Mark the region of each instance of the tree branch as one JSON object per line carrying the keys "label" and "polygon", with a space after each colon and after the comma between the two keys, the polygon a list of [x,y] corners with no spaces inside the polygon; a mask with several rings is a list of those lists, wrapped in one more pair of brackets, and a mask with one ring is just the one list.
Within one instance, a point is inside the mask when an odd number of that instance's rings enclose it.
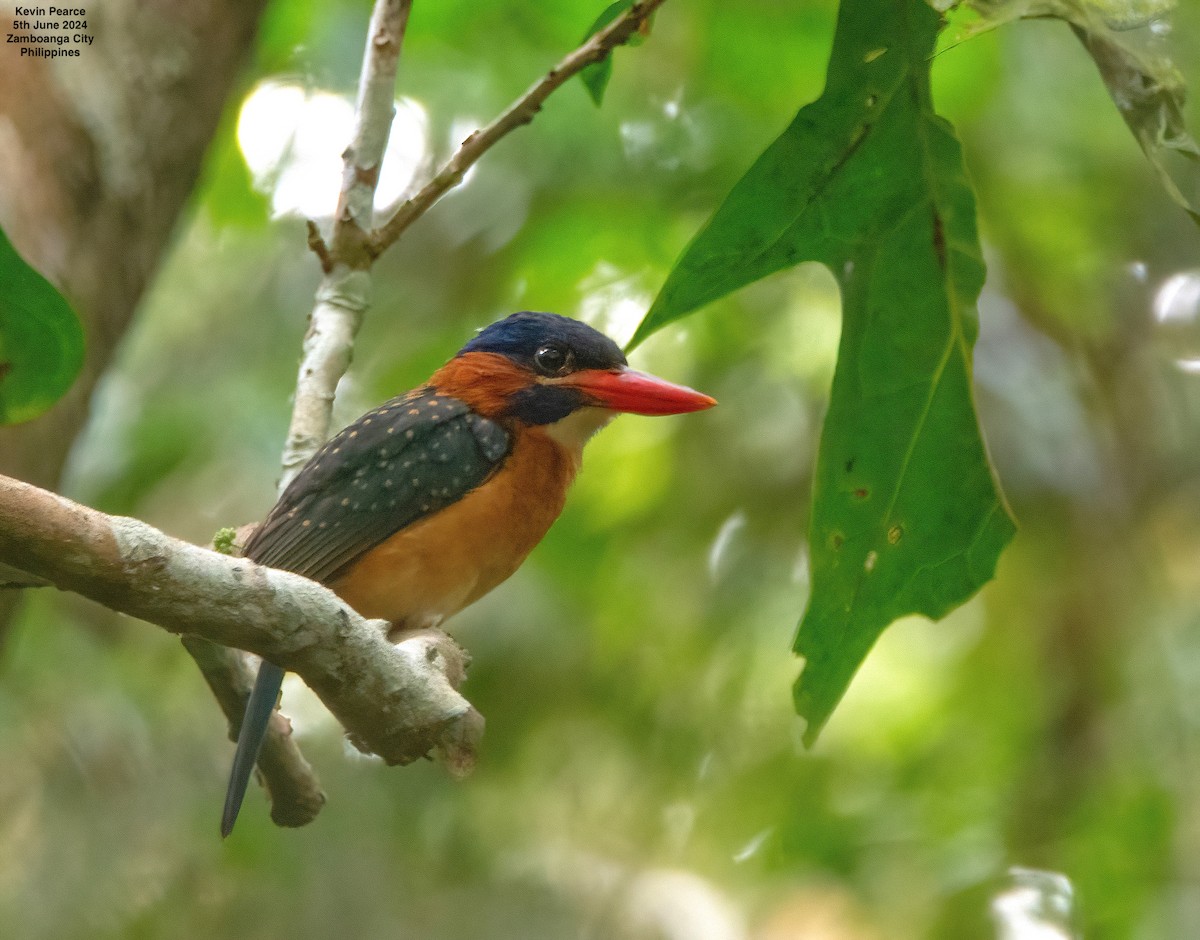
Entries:
{"label": "tree branch", "polygon": [[406,764],[439,748],[454,771],[471,766],[483,720],[453,686],[464,674],[463,651],[441,632],[423,630],[394,646],[387,640],[385,622],[365,620],[324,587],[292,573],[272,569],[178,541],[138,520],[109,516],[33,486],[0,475],[0,561],[116,610],[152,622],[174,633],[191,634],[217,644],[250,650],[301,676],[345,727],[356,745],[392,764]]}
{"label": "tree branch", "polygon": [[400,52],[411,8],[411,0],[378,0],[374,8],[369,28],[356,105],[356,124],[353,139],[344,154],[343,181],[333,226],[332,249],[334,259],[356,269],[368,268],[373,259],[365,250],[364,239],[373,224],[374,202],[381,166],[395,111],[394,92]]}
{"label": "tree branch", "polygon": [[531,122],[549,95],[585,68],[606,58],[614,48],[625,43],[640,30],[651,15],[666,0],[641,0],[567,56],[490,124],[469,136],[459,149],[421,190],[402,204],[390,218],[369,237],[369,252],[376,258],[389,247],[446,192],[461,182],[469,168],[506,135],[517,128]]}
{"label": "tree branch", "polygon": [[330,240],[327,245],[310,224],[308,241],[321,263],[324,276],[317,290],[297,379],[292,416],[283,454],[280,492],[328,437],[332,405],[337,384],[350,366],[354,339],[370,301],[370,279],[366,272],[375,257],[368,252],[368,233],[373,223],[373,207],[380,169],[394,114],[394,91],[398,62],[412,0],[377,0],[371,17],[359,85],[354,135],[343,156],[343,179]]}

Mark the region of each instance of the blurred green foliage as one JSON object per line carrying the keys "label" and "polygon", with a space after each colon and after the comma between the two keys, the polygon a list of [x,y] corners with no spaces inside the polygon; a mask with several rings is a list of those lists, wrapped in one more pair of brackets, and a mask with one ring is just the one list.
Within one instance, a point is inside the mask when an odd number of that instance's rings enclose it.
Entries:
{"label": "blurred green foliage", "polygon": [[[521,571],[452,627],[475,657],[466,693],[489,719],[480,769],[460,784],[433,764],[396,769],[346,755],[338,730],[297,684],[284,695],[331,802],[306,830],[276,830],[254,790],[232,840],[220,842],[216,824],[232,745],[202,680],[173,637],[58,594],[37,593],[7,641],[0,705],[0,923],[19,938],[313,937],[531,938],[656,936],[628,926],[640,916],[743,925],[713,936],[883,938],[991,937],[989,908],[1011,864],[1058,871],[1071,878],[1088,938],[1200,936],[1196,887],[1200,712],[1200,387],[1188,364],[1200,348],[1200,326],[1164,332],[1154,313],[1170,277],[1200,268],[1196,227],[1163,193],[1081,46],[1060,23],[1026,22],[975,38],[935,57],[933,102],[957,127],[977,194],[990,279],[981,297],[975,380],[984,435],[1021,528],[992,585],[941,624],[904,619],[880,640],[813,752],[804,752],[789,690],[798,668],[787,652],[809,589],[806,543],[815,452],[839,338],[839,287],[825,270],[807,264],[729,295],[639,346],[633,363],[715,394],[722,407],[679,419],[622,418],[594,441],[564,516]],[[647,43],[622,55],[599,111],[578,82],[558,92],[531,126],[504,141],[377,266],[376,299],[336,406],[341,421],[422,379],[480,325],[520,307],[582,315],[625,342],[684,244],[803,102],[819,96],[836,13],[833,2],[697,2],[665,5]],[[95,403],[93,422],[72,458],[69,495],[202,543],[219,527],[259,518],[271,502],[298,351],[318,274],[298,218],[271,219],[239,167],[232,112],[188,221]],[[415,4],[398,90],[424,107],[432,155],[447,155],[463,127],[488,119],[570,48],[603,4],[572,1],[546,5]],[[366,3],[275,3],[246,90],[266,76],[350,95],[358,73]],[[1164,42],[1196,88],[1200,9],[1183,4]]]}

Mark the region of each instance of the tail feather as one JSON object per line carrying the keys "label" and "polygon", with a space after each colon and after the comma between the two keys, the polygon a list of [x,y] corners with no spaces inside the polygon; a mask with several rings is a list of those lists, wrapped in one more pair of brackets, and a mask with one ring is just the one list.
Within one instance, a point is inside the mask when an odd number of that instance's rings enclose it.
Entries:
{"label": "tail feather", "polygon": [[263,660],[247,704],[239,734],[222,816],[221,831],[223,837],[227,837],[234,827],[248,784],[249,779],[267,731],[270,717],[278,698],[285,671],[272,663]]}

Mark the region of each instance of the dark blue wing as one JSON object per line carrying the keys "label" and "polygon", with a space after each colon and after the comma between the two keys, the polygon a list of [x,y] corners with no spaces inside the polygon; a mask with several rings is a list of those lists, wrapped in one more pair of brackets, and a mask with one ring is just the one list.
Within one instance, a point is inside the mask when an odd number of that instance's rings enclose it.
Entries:
{"label": "dark blue wing", "polygon": [[453,503],[485,481],[504,462],[511,445],[510,435],[499,425],[476,414],[461,401],[423,388],[388,402],[357,420],[328,442],[298,474],[246,546],[244,554],[259,563],[296,572],[318,581],[327,581],[355,559],[406,526]]}

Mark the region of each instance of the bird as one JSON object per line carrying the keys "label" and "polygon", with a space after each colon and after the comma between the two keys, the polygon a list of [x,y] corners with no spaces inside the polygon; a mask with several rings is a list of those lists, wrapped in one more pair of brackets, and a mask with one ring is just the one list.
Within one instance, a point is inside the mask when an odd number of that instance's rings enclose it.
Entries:
{"label": "bird", "polygon": [[[334,436],[304,465],[245,544],[241,554],[258,564],[294,572],[325,585],[364,618],[389,621],[389,637],[434,626],[476,601],[513,574],[559,516],[588,440],[618,414],[671,415],[699,411],[717,404],[711,396],[630,368],[619,346],[608,336],[578,320],[552,313],[521,311],[483,328],[424,384],[369,411]],[[286,671],[263,659],[241,722],[221,822],[222,837],[232,833]]]}

